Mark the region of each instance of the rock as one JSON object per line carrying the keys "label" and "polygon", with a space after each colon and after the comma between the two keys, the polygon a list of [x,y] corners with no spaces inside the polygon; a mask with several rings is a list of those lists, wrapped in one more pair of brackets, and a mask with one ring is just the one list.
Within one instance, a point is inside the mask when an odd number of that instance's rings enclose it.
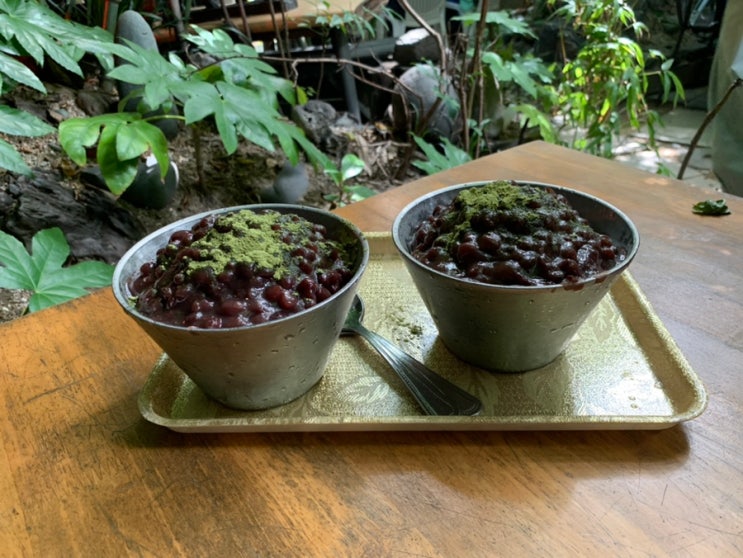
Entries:
{"label": "rock", "polygon": [[122,39],[130,41],[148,50],[158,50],[157,42],[153,32],[149,24],[144,17],[135,10],[125,10],[119,17],[117,22],[116,35],[117,42],[123,42]]}
{"label": "rock", "polygon": [[19,177],[4,188],[0,186],[0,228],[23,242],[29,249],[34,234],[40,230],[57,226],[63,231],[71,249],[71,255],[74,260],[96,259],[113,264],[145,233],[144,227],[130,212],[118,205],[109,192],[92,188],[83,188],[79,193],[60,183],[56,174],[38,172],[31,178]]}
{"label": "rock", "polygon": [[333,129],[339,119],[351,118],[344,115],[339,116],[334,107],[325,101],[311,100],[304,105],[295,105],[292,109],[292,120],[304,131],[308,138],[320,149],[326,153],[335,154],[344,153],[348,143],[348,138],[343,135],[336,134]]}
{"label": "rock", "polygon": [[132,184],[122,194],[121,198],[138,208],[161,209],[167,206],[175,196],[179,180],[178,168],[173,161],[169,161],[169,168],[164,180],[160,179],[160,168],[155,157],[151,155],[139,163],[138,172]]}
{"label": "rock", "polygon": [[[123,43],[125,39],[145,49],[158,51],[157,42],[149,24],[139,12],[132,10],[127,10],[121,14],[118,20],[116,32],[116,41]],[[142,100],[141,96],[135,94],[143,87],[138,84],[131,84],[118,80],[117,86],[121,100],[130,97],[126,102],[123,110],[127,112],[138,112],[138,107]],[[174,139],[179,131],[178,120],[170,118],[164,118],[151,121],[153,124],[160,128],[168,140]],[[144,113],[146,117],[165,113],[160,109]],[[177,110],[174,105],[169,114],[177,115]],[[123,62],[117,59],[117,64]]]}
{"label": "rock", "polygon": [[330,127],[337,118],[337,113],[334,107],[330,104],[324,101],[316,100],[311,100],[303,105],[295,105],[292,109],[292,119],[299,127],[303,129],[308,138],[318,146],[331,134]]}
{"label": "rock", "polygon": [[[164,180],[160,180],[160,169],[154,156],[150,155],[146,160],[139,163],[137,174],[133,182],[121,195],[122,199],[138,208],[149,209],[163,209],[174,199],[180,179],[177,165],[173,161],[169,161],[169,169]],[[92,166],[81,170],[80,177],[82,182],[100,189],[106,190],[108,187],[98,166]]]}
{"label": "rock", "polygon": [[114,98],[109,94],[103,91],[97,90],[86,90],[84,89],[77,92],[75,101],[77,106],[89,116],[95,116],[111,112],[114,104]]}
{"label": "rock", "polygon": [[403,66],[409,66],[420,62],[425,59],[437,64],[440,60],[440,52],[438,42],[435,37],[423,28],[416,28],[408,31],[399,37],[396,42],[393,57],[394,60]]}
{"label": "rock", "polygon": [[309,188],[309,179],[308,170],[305,164],[300,162],[296,166],[287,162],[278,174],[272,187],[265,190],[260,194],[261,201],[269,203],[276,203],[295,204],[306,194]]}
{"label": "rock", "polygon": [[[418,127],[420,118],[425,116],[440,96],[440,71],[435,67],[419,64],[405,71],[400,78],[399,82],[395,87],[395,94],[392,99],[392,115],[395,128],[400,132],[415,131]],[[461,115],[458,96],[450,80],[446,78],[448,82],[446,89],[446,96],[427,123],[426,130],[419,133],[446,138],[454,142],[461,131]],[[447,102],[447,96],[449,100],[454,102]]]}

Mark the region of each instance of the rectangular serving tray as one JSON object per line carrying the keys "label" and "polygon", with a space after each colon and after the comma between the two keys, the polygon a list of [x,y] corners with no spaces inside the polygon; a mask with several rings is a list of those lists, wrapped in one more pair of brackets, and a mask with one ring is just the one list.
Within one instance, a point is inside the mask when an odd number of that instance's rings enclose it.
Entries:
{"label": "rectangular serving tray", "polygon": [[526,430],[663,429],[699,416],[708,404],[705,389],[630,275],[626,271],[581,327],[564,354],[544,368],[517,374],[492,373],[469,365],[454,357],[439,340],[435,327],[388,234],[367,234],[372,254],[359,290],[366,303],[365,325],[393,341],[434,370],[482,399],[483,411],[475,417],[425,416],[384,360],[361,337],[341,337],[333,350],[324,377],[307,394],[288,404],[268,410],[247,412],[229,409],[210,399],[164,354],[157,362],[139,395],[139,408],[145,420],[181,432],[355,431],[394,430]]}

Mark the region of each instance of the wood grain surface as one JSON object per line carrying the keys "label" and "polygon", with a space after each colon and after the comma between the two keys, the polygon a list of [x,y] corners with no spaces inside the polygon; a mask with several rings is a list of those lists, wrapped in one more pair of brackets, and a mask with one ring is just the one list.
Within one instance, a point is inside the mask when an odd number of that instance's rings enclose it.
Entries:
{"label": "wood grain surface", "polygon": [[690,212],[693,203],[720,195],[622,165],[542,143],[531,143],[413,183],[338,211],[368,231],[387,230],[401,206],[426,191],[461,182],[498,178],[535,180],[583,190],[615,204],[635,221],[643,241],[632,272],[710,394],[709,407],[699,419],[663,431],[394,433],[178,434],[143,421],[137,409],[137,394],[161,352],[115,304],[110,288],[0,326],[0,386],[4,407],[0,420],[0,544],[3,556],[258,556],[339,557],[416,556],[743,556],[743,257],[743,199],[725,196],[733,215],[703,218]]}
{"label": "wood grain surface", "polygon": [[[246,21],[250,31],[255,35],[273,35],[276,26],[281,30],[298,30],[306,26],[312,26],[318,17],[329,19],[334,16],[341,16],[347,12],[353,13],[360,9],[365,4],[364,0],[297,0],[296,7],[289,9],[283,13],[278,12],[273,16],[269,13],[248,16]],[[210,22],[203,22],[198,25],[208,30],[223,26],[224,21],[220,19]],[[235,28],[244,30],[242,17],[233,17],[230,21]],[[363,11],[360,15],[364,15]]]}

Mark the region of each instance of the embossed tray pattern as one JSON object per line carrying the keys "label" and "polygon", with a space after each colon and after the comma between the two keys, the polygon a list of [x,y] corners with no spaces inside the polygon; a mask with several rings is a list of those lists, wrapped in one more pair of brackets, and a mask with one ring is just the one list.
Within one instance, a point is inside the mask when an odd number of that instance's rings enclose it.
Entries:
{"label": "embossed tray pattern", "polygon": [[229,409],[211,400],[165,355],[157,362],[139,396],[140,413],[149,421],[182,432],[321,431],[374,430],[491,430],[662,429],[699,416],[707,405],[705,389],[646,300],[632,276],[625,272],[580,329],[565,353],[542,369],[516,374],[492,373],[470,366],[453,356],[438,338],[436,329],[387,234],[368,234],[372,255],[359,290],[367,305],[365,325],[392,340],[448,379],[480,397],[484,405],[480,415],[473,417],[433,417],[424,415],[384,360],[360,337],[341,337],[333,351],[324,376],[307,394],[288,404],[273,409],[248,412]]}

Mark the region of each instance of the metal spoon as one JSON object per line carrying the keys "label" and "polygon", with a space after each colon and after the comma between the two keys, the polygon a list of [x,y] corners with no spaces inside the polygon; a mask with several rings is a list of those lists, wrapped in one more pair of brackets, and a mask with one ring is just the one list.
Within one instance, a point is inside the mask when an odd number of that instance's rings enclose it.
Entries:
{"label": "metal spoon", "polygon": [[480,400],[453,384],[424,365],[380,335],[367,329],[361,322],[364,312],[364,306],[360,297],[356,296],[342,329],[342,335],[356,334],[362,336],[381,354],[403,381],[424,411],[430,415],[474,415],[479,413],[482,405]]}

